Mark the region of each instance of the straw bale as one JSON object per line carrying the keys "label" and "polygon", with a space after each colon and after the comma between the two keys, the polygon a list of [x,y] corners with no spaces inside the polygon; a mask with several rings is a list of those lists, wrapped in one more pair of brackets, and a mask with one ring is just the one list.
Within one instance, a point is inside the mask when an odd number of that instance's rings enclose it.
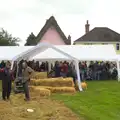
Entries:
{"label": "straw bale", "polygon": [[40,86],[46,86],[59,87],[74,87],[73,79],[71,78],[46,78],[44,79],[31,79],[31,85]]}
{"label": "straw bale", "polygon": [[40,79],[44,78],[47,78],[47,72],[36,72],[32,75],[34,76],[31,76],[31,78],[38,79],[42,78]]}
{"label": "straw bale", "polygon": [[35,88],[42,88],[47,89],[51,91],[51,93],[75,93],[76,91],[74,87],[56,87],[42,86],[38,86]]}
{"label": "straw bale", "polygon": [[[81,86],[83,90],[86,90],[87,88],[87,83],[85,82],[81,82]],[[78,86],[78,82],[76,82],[76,90],[79,90]]]}
{"label": "straw bale", "polygon": [[34,87],[33,91],[34,90],[33,92],[38,96],[50,96],[51,95],[51,91],[47,89],[43,88],[38,87],[40,88]]}

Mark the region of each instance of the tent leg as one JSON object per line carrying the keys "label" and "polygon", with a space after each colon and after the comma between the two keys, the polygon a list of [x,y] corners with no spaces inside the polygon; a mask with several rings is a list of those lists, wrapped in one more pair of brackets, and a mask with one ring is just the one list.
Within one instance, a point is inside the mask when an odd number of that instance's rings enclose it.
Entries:
{"label": "tent leg", "polygon": [[13,69],[14,61],[12,61],[11,64],[11,71]]}
{"label": "tent leg", "polygon": [[81,84],[81,80],[80,75],[79,65],[78,61],[75,61],[75,66],[77,74],[78,83],[79,91],[83,91]]}
{"label": "tent leg", "polygon": [[120,82],[120,70],[119,61],[117,61],[117,65],[118,77],[118,82]]}
{"label": "tent leg", "polygon": [[51,70],[51,61],[49,61],[48,64],[48,72],[52,71]]}

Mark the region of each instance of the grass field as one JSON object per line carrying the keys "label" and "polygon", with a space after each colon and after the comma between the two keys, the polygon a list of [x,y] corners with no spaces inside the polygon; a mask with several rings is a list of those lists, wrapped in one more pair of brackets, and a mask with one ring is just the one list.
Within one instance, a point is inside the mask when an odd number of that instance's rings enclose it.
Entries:
{"label": "grass field", "polygon": [[78,93],[74,95],[59,95],[57,94],[53,96],[53,99],[61,100],[64,101],[65,105],[70,108],[81,117],[84,117],[85,120],[120,120],[120,83],[119,83],[116,81],[91,81],[93,82],[88,82],[88,90],[85,91],[81,93]]}
{"label": "grass field", "polygon": [[[61,104],[62,102],[63,103],[75,113],[79,116],[80,120],[120,120],[120,83],[119,83],[116,81],[90,81],[92,82],[88,82],[88,88],[87,90],[83,92],[79,92],[73,95],[63,94],[55,94],[51,96],[53,97],[46,99],[40,99],[40,105],[39,107],[38,101],[32,101],[30,106],[34,106],[34,108],[36,107],[37,112],[32,116],[30,114],[29,118],[27,113],[23,113],[27,116],[25,119],[21,118],[19,119],[22,120],[32,120],[34,117],[34,120],[38,120],[38,118],[42,118],[40,119],[44,120],[43,118],[39,116],[41,113],[42,111],[42,114],[45,118],[47,113],[48,114],[50,119],[52,116],[56,117],[56,112],[55,114],[56,109],[60,109],[61,112],[61,113],[58,114],[59,117],[61,114],[61,119],[54,119],[56,120],[60,120],[64,119],[63,116],[67,115],[71,116],[69,115],[73,116],[71,112],[66,111],[63,104]],[[14,101],[15,103],[15,110],[18,105],[20,111],[21,107],[25,106],[26,108],[26,104],[28,107],[28,104],[24,103],[22,106],[21,103],[19,103],[17,106],[16,104],[19,102]],[[58,103],[60,102],[60,104],[58,104],[57,103],[52,101],[51,98],[55,100],[58,100]],[[72,120],[77,120],[77,117],[72,117],[74,118],[68,117]],[[0,106],[0,115],[2,111],[2,110]],[[20,102],[21,102],[23,98],[20,97]],[[16,117],[20,117],[20,115],[16,115]],[[37,117],[35,117],[35,114],[36,114]],[[60,108],[64,108],[65,109],[62,109]],[[50,101],[51,99],[51,103]],[[42,104],[42,108],[41,106]],[[53,112],[52,110],[53,108]],[[12,120],[11,118],[10,120]],[[45,120],[47,120],[46,118]],[[33,104],[34,102],[34,105]],[[0,105],[1,106],[1,103]]]}

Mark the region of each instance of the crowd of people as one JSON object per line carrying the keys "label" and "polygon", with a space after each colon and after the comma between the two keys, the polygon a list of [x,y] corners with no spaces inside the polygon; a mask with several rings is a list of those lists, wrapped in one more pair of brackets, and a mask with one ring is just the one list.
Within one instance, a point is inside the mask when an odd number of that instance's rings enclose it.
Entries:
{"label": "crowd of people", "polygon": [[[40,72],[44,72],[44,71],[48,72],[48,77],[72,77],[74,82],[75,83],[77,79],[76,69],[74,64],[73,63],[73,62],[70,63],[66,61],[62,62],[62,61],[60,62],[56,61],[55,64],[52,64],[49,66],[48,62],[42,62],[28,61],[21,60],[23,61],[19,62],[18,67],[15,61],[15,63],[13,66],[13,70],[10,70],[11,66],[11,63],[8,61],[5,63],[3,60],[0,64],[0,78],[2,81],[2,94],[3,100],[9,99],[11,91],[11,84],[13,79],[15,80],[17,76],[17,79],[21,80],[24,89],[25,95],[25,100],[30,100],[29,91],[28,86],[30,78],[30,74],[34,73],[34,71]],[[91,61],[89,64],[86,62],[79,62],[80,76],[82,81],[87,80],[116,80],[118,75],[116,64],[111,62],[100,62],[96,61],[96,62]]]}
{"label": "crowd of people", "polygon": [[[79,62],[80,76],[82,81],[83,80],[113,80],[111,79],[116,80],[117,78],[118,73],[116,63],[110,62],[105,62],[101,61],[101,62],[96,61],[96,62],[91,61],[90,63],[89,61],[89,65],[87,62]],[[62,62],[62,61],[60,62],[56,61],[55,64],[51,64],[51,66],[50,71],[48,71],[50,66],[49,67],[48,62],[41,62],[30,61],[28,62],[28,66],[29,66],[36,71],[40,72],[45,71],[47,71],[48,72],[48,76],[51,77],[73,77],[74,80],[78,79],[77,78],[75,66],[73,63],[74,62],[68,62],[66,61]]]}
{"label": "crowd of people", "polygon": [[[83,80],[106,80],[117,79],[117,75],[118,75],[116,64],[112,62],[102,62],[104,61],[100,62],[96,61],[96,62],[91,61],[89,64],[86,62],[79,62],[80,76],[82,81]],[[49,67],[47,60],[46,62],[42,62],[36,61],[32,60],[34,61],[28,61],[27,64],[29,67],[38,72],[48,71],[47,72],[49,77],[74,77],[74,79],[78,79],[76,78],[77,74],[76,76],[76,70],[74,65],[72,61],[71,63],[66,61],[62,62],[62,61],[60,62],[56,61],[55,64],[51,64],[50,72],[49,70],[48,72],[50,66]],[[22,62],[23,62],[22,60],[19,64],[19,73],[18,71],[19,75],[22,71]],[[5,63],[3,60],[0,64],[0,68],[4,68],[5,67]],[[14,77],[16,76],[16,72],[14,72]]]}

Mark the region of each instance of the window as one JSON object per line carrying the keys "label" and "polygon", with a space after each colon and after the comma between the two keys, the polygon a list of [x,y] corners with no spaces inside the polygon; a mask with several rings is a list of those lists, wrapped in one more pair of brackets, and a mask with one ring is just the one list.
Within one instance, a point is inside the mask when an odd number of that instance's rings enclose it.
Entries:
{"label": "window", "polygon": [[116,46],[116,50],[119,50],[119,43],[117,43]]}

